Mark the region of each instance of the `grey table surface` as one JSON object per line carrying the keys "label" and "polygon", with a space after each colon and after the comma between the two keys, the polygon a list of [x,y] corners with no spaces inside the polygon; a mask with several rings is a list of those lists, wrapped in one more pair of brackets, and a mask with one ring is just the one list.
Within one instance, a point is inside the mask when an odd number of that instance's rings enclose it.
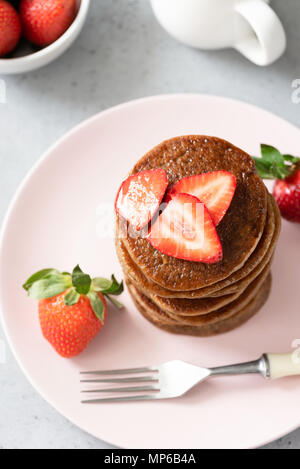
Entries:
{"label": "grey table surface", "polygon": [[[258,105],[283,117],[296,125],[300,124],[300,105],[292,102],[292,81],[300,77],[300,57],[299,53],[300,37],[300,0],[273,0],[273,6],[284,23],[288,37],[288,48],[286,54],[275,64],[266,68],[258,68],[233,51],[202,52],[188,48],[176,42],[165,33],[155,20],[148,0],[92,0],[88,20],[80,36],[71,49],[55,62],[42,69],[26,75],[4,77],[7,93],[7,102],[0,105],[0,124],[1,132],[0,155],[1,168],[0,177],[0,223],[15,191],[27,172],[46,149],[69,129],[90,116],[114,105],[136,98],[158,94],[184,92],[206,93],[235,98]],[[0,363],[0,448],[112,448],[106,444],[85,433],[60,416],[29,384],[16,363],[7,345],[4,363]],[[300,448],[300,428],[299,430],[266,447],[274,449]],[[3,332],[0,328],[0,340],[6,344]]]}

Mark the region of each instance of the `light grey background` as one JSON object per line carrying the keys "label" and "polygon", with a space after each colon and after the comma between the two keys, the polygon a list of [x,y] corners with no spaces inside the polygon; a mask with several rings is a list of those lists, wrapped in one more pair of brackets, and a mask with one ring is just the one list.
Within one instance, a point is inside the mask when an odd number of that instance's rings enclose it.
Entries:
{"label": "light grey background", "polygon": [[[154,18],[148,0],[93,0],[87,23],[80,37],[69,51],[58,60],[45,68],[27,75],[5,77],[7,92],[7,104],[0,104],[0,166],[0,222],[17,187],[27,172],[46,149],[69,129],[93,114],[112,106],[132,99],[155,94],[183,92],[206,93],[232,97],[262,106],[298,125],[300,121],[300,105],[291,103],[292,81],[300,77],[300,0],[273,0],[273,6],[284,23],[288,36],[288,49],[284,57],[268,68],[259,68],[250,63],[234,51],[202,52],[190,49],[176,42],[163,31]],[[42,399],[26,380],[6,345],[6,360],[0,367],[0,448],[107,448],[108,446],[78,429],[62,417]],[[268,447],[272,448],[300,448],[300,429]],[[0,339],[5,340],[0,328]]]}

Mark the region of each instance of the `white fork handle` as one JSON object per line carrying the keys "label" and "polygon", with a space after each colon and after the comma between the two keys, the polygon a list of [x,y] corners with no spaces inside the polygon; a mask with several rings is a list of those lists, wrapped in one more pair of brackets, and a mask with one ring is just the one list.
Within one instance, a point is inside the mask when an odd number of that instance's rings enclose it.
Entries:
{"label": "white fork handle", "polygon": [[296,351],[294,353],[288,354],[266,354],[269,364],[269,369],[270,379],[277,379],[290,376],[296,376],[296,375],[300,376],[300,353]]}

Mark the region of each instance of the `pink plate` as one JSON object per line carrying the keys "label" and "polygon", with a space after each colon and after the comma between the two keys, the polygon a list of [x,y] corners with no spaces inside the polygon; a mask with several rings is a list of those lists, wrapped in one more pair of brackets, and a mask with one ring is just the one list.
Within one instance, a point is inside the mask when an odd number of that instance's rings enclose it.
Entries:
{"label": "pink plate", "polygon": [[97,115],[75,129],[53,146],[32,170],[17,193],[9,210],[2,234],[0,258],[0,293],[3,324],[11,346],[22,369],[35,388],[62,414],[87,432],[116,445],[127,448],[254,448],[271,441],[293,430],[300,425],[300,379],[294,378],[269,383],[257,376],[214,379],[198,387],[181,399],[157,402],[88,406],[80,404],[79,371],[155,364],[174,359],[181,359],[197,364],[212,366],[254,359],[264,352],[289,352],[300,343],[299,291],[300,226],[284,222],[273,270],[274,283],[270,299],[261,312],[246,325],[235,331],[218,337],[205,339],[175,336],[156,329],[140,316],[126,292],[122,297],[127,309],[121,312],[112,310],[105,328],[98,337],[79,358],[72,360],[61,359],[41,336],[36,304],[28,299],[20,286],[29,275],[40,268],[53,267],[68,271],[78,263],[92,275],[122,275],[114,249],[113,235],[109,235],[113,201],[119,185],[137,159],[153,146],[168,138],[189,133],[215,135],[229,140],[252,154],[258,154],[260,142],[273,144],[287,153],[300,154],[300,133],[298,129],[277,117],[247,104],[217,97],[196,95],[171,95],[144,99],[122,105]]}

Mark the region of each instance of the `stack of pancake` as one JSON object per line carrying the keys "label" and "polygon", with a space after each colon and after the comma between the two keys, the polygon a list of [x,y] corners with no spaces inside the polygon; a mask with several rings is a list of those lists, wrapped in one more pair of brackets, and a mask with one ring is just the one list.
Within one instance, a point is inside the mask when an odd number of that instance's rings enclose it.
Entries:
{"label": "stack of pancake", "polygon": [[133,168],[132,175],[144,170],[162,168],[166,171],[170,187],[182,178],[209,172],[223,170],[233,173],[237,180],[237,188],[231,205],[217,229],[223,248],[223,260],[214,264],[187,261],[165,255],[153,248],[142,233],[133,232],[122,217],[117,217],[116,243],[117,253],[124,272],[129,291],[138,309],[144,317],[157,326],[169,332],[201,336],[209,336],[229,331],[243,324],[258,312],[267,299],[271,288],[271,265],[280,230],[281,220],[277,204],[266,188],[256,171],[254,162],[250,156],[226,141],[214,137],[198,136],[186,136],[172,139],[162,143],[144,156]]}

